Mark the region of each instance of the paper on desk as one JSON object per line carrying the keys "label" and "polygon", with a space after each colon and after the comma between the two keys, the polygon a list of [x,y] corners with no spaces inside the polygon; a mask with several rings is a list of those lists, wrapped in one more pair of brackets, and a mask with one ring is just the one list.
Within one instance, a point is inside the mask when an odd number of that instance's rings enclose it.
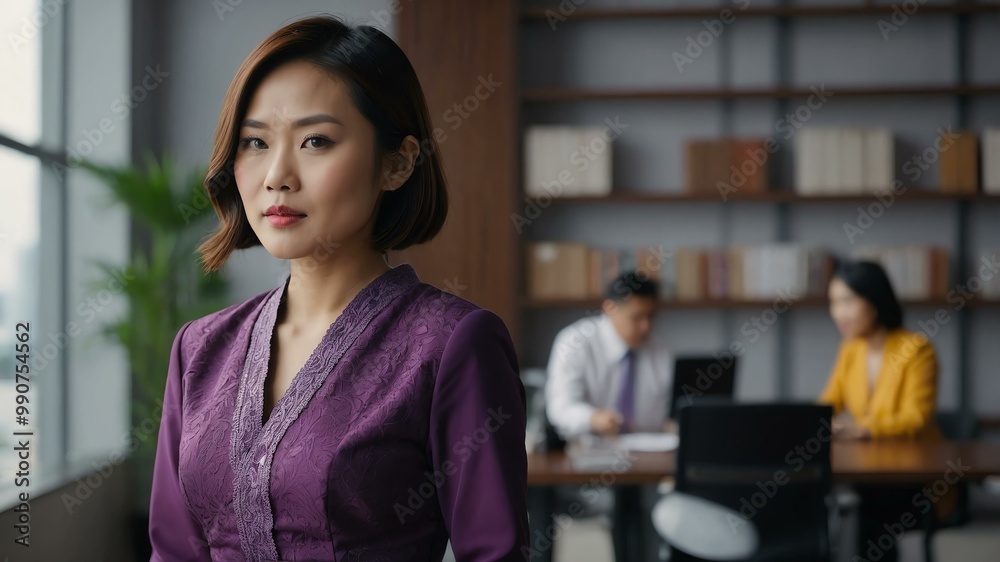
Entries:
{"label": "paper on desk", "polygon": [[617,437],[616,442],[616,447],[622,449],[631,451],[652,452],[664,452],[673,450],[677,448],[679,444],[679,436],[669,433],[627,433]]}

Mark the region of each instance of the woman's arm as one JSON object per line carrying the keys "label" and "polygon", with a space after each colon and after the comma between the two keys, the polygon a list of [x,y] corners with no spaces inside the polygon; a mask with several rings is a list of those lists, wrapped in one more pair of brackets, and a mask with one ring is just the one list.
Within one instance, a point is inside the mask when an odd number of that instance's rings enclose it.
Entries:
{"label": "woman's arm", "polygon": [[889,415],[873,416],[861,421],[860,425],[869,428],[872,438],[901,437],[913,437],[932,422],[936,403],[936,387],[938,367],[934,348],[925,338],[903,344],[903,348],[886,354],[884,359],[890,368],[903,370],[898,409]]}
{"label": "woman's arm", "polygon": [[435,382],[431,407],[430,436],[432,462],[435,469],[445,476],[438,492],[440,508],[449,531],[453,550],[458,562],[524,560],[528,545],[527,506],[527,464],[525,444],[525,391],[520,379],[515,349],[503,321],[490,311],[478,309],[465,316],[455,328],[445,347]]}
{"label": "woman's arm", "polygon": [[191,322],[189,321],[179,329],[172,346],[168,368],[154,466],[150,503],[149,535],[152,546],[152,556],[149,562],[211,562],[211,556],[201,528],[192,518],[182,498],[178,476],[178,459],[179,443],[182,425],[182,403],[181,376],[183,372],[183,362],[181,354],[183,336]]}

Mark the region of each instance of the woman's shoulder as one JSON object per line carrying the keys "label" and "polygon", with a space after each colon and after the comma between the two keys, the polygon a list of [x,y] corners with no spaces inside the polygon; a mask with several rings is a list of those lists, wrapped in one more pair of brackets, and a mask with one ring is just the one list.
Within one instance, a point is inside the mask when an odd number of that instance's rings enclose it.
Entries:
{"label": "woman's shoulder", "polygon": [[505,325],[497,314],[452,292],[446,291],[421,281],[406,298],[406,314],[412,322],[420,324],[422,329],[434,332],[441,338],[450,339],[453,334],[480,332],[485,329],[506,329]]}
{"label": "woman's shoulder", "polygon": [[231,341],[231,336],[248,322],[276,288],[272,288],[227,306],[221,309],[187,321],[178,331],[178,337],[183,336],[182,343],[186,349],[203,346],[218,340]]}
{"label": "woman's shoulder", "polygon": [[911,331],[904,328],[898,328],[890,333],[890,337],[894,339],[896,349],[905,354],[913,355],[919,352],[930,353],[934,353],[934,347],[932,343],[923,333]]}

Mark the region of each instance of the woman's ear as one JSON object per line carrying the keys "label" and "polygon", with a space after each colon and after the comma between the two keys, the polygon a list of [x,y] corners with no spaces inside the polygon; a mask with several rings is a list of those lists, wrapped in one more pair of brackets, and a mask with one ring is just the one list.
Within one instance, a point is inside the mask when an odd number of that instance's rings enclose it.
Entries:
{"label": "woman's ear", "polygon": [[398,151],[386,156],[383,166],[382,183],[379,189],[387,191],[394,191],[403,185],[411,176],[420,151],[420,146],[415,136],[409,135],[403,139]]}

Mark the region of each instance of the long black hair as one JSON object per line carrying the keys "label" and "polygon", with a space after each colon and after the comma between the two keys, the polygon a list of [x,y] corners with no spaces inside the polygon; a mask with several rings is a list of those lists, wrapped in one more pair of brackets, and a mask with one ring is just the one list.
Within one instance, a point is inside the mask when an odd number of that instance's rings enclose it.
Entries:
{"label": "long black hair", "polygon": [[855,293],[870,303],[877,311],[876,323],[889,330],[893,330],[902,326],[903,318],[902,308],[895,294],[890,281],[884,270],[878,263],[863,260],[857,261],[843,260],[838,263],[833,277],[841,280]]}

